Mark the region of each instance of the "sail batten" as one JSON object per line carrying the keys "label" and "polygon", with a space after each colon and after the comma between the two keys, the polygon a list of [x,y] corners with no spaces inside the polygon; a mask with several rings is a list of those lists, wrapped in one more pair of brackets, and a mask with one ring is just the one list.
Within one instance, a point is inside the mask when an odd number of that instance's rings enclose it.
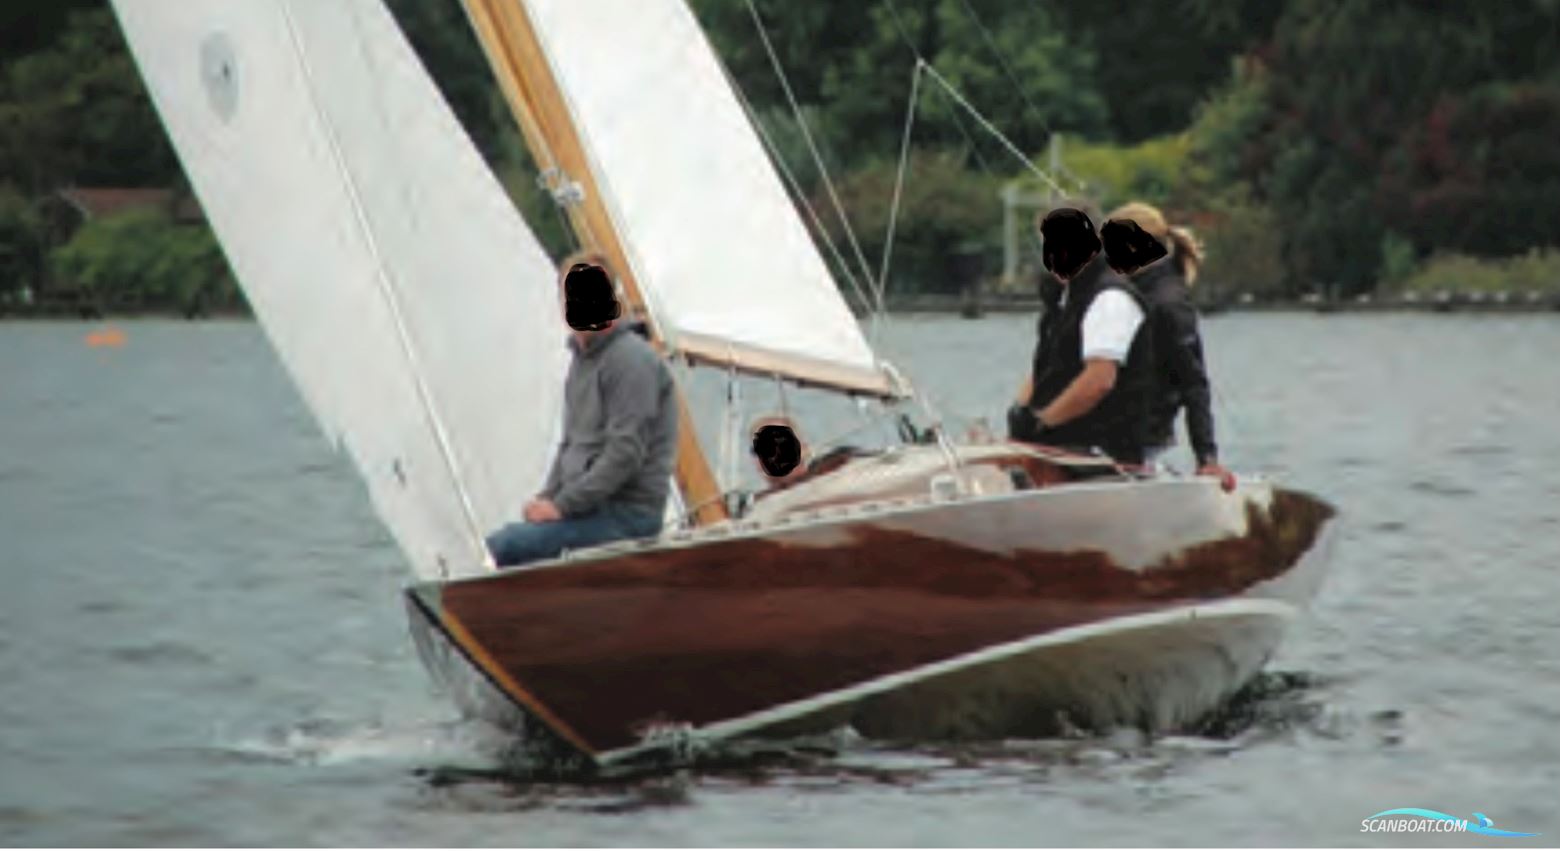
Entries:
{"label": "sail batten", "polygon": [[240,284],[284,365],[328,436],[351,454],[376,509],[419,576],[434,578],[482,573],[488,560],[480,534],[514,517],[541,484],[556,435],[566,357],[553,266],[439,94],[380,0],[114,0],[116,13],[175,148]]}
{"label": "sail batten", "polygon": [[[846,390],[886,395],[890,384],[785,190],[704,33],[683,0],[514,0],[524,9],[582,143],[597,188],[637,279],[671,348],[680,351],[709,350],[717,344],[739,351],[768,352],[781,377]],[[877,375],[837,385],[838,375]]]}

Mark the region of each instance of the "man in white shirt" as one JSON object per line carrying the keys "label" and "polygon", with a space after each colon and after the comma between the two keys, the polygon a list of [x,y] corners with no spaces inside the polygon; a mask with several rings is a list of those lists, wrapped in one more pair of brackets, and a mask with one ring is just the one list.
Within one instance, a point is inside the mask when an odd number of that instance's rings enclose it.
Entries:
{"label": "man in white shirt", "polygon": [[1153,382],[1153,348],[1143,300],[1127,281],[1111,271],[1092,221],[1081,210],[1062,208],[1047,214],[1040,223],[1044,265],[1061,285],[1060,297],[1043,312],[1030,380],[1008,417],[1011,438],[1084,451],[1102,451],[1125,464],[1142,464]]}

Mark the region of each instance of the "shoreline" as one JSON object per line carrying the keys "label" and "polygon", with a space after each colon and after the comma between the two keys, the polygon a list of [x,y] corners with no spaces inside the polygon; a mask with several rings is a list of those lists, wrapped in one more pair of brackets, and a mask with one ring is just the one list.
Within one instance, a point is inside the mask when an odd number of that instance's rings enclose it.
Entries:
{"label": "shoreline", "polygon": [[[1306,300],[1213,302],[1197,303],[1197,309],[1206,316],[1229,313],[1463,313],[1536,314],[1560,312],[1560,293],[1533,297],[1503,298],[1482,292],[1426,298],[1355,299],[1346,301]],[[180,311],[141,310],[125,312],[83,311],[71,306],[38,306],[0,305],[0,322],[45,322],[49,321],[94,322],[133,320],[180,320],[188,322],[254,320],[253,313],[243,310],[211,311],[192,316]],[[977,301],[954,295],[889,296],[885,303],[888,314],[963,315],[970,319],[989,314],[1036,314],[1042,308],[1039,298],[989,297]]]}
{"label": "shoreline", "polygon": [[61,305],[28,306],[12,305],[0,305],[0,322],[40,322],[57,321],[80,322],[98,322],[122,320],[180,320],[189,322],[243,320],[254,320],[254,315],[248,310],[218,310],[204,311],[193,315],[181,310],[153,310],[115,311],[83,310],[75,306]]}
{"label": "shoreline", "polygon": [[[1246,312],[1267,313],[1530,313],[1560,312],[1560,294],[1533,294],[1516,297],[1506,294],[1472,293],[1442,293],[1432,297],[1361,298],[1346,300],[1325,300],[1318,298],[1291,300],[1244,300],[1197,302],[1197,310],[1206,315]],[[1038,313],[1042,302],[1036,297],[993,296],[976,299],[955,295],[924,295],[885,299],[889,314],[933,313],[940,314],[961,314],[972,318],[989,313]]]}

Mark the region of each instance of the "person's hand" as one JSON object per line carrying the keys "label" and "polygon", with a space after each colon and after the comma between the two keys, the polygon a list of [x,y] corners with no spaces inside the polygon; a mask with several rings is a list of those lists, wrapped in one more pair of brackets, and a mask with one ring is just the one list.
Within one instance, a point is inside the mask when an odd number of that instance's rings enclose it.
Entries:
{"label": "person's hand", "polygon": [[523,512],[523,517],[526,522],[535,523],[541,523],[554,522],[562,519],[562,514],[551,500],[542,498],[532,500],[525,505]]}
{"label": "person's hand", "polygon": [[1011,406],[1008,412],[1009,439],[1030,442],[1038,442],[1043,429],[1034,410],[1026,405],[1019,404]]}
{"label": "person's hand", "polygon": [[1236,486],[1236,479],[1234,474],[1214,460],[1203,464],[1197,468],[1196,473],[1200,476],[1214,476],[1219,478],[1222,489],[1227,492],[1232,492]]}

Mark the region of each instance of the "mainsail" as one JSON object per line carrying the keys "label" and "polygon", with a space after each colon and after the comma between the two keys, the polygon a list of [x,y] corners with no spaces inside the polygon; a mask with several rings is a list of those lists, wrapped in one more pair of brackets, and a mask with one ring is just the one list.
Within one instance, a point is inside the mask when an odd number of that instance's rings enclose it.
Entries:
{"label": "mainsail", "polygon": [[115,10],[179,156],[242,286],[280,356],[327,434],[348,451],[365,479],[378,512],[419,574],[429,579],[480,572],[487,561],[481,533],[517,515],[522,502],[539,488],[556,431],[565,358],[553,266],[459,125],[379,0],[114,0]]}
{"label": "mainsail", "polygon": [[696,360],[848,390],[892,396],[897,390],[878,363],[779,180],[701,28],[683,0],[497,0],[520,4],[588,156],[593,179],[661,331],[674,349]]}

